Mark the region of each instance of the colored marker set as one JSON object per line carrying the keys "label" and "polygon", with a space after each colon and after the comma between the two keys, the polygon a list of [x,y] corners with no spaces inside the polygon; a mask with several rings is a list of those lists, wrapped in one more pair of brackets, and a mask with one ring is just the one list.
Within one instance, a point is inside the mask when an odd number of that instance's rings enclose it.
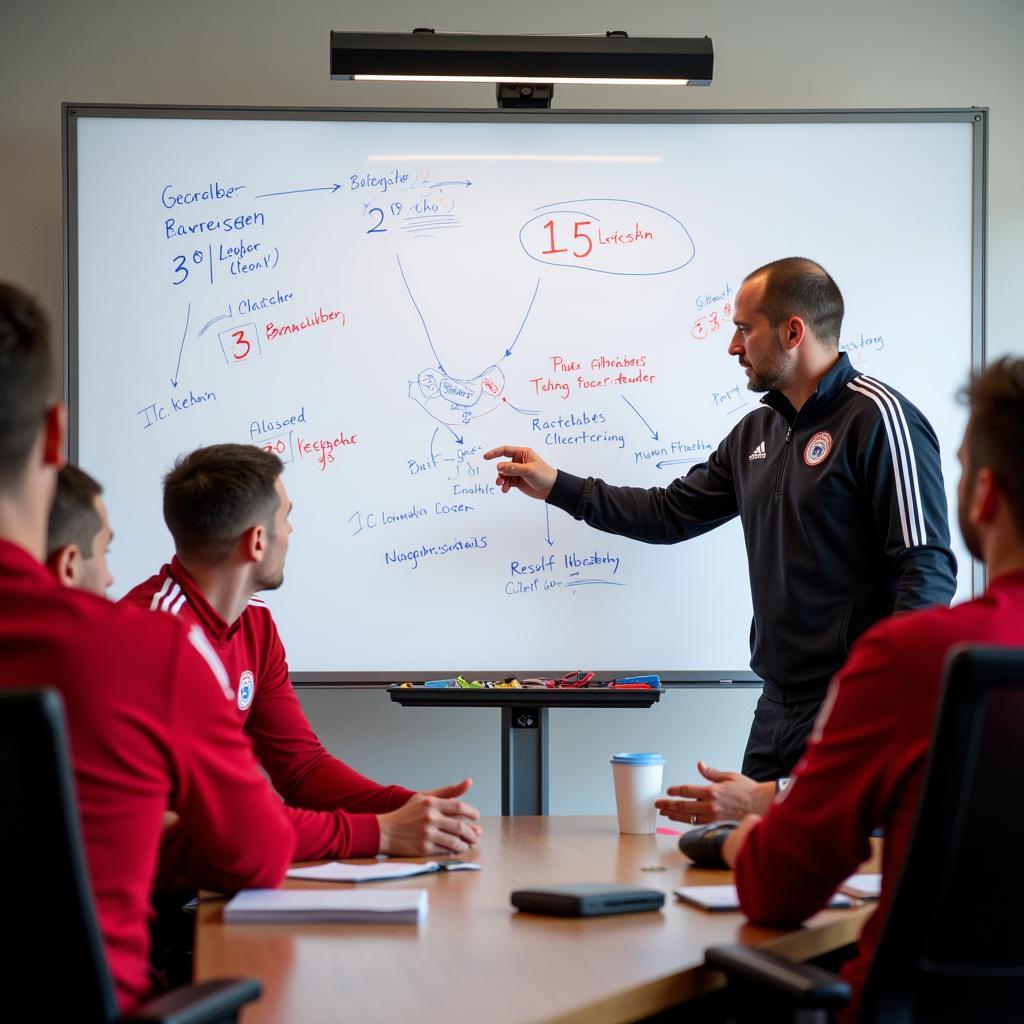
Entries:
{"label": "colored marker set", "polygon": [[461,676],[450,679],[429,680],[422,685],[429,688],[494,689],[517,689],[522,688],[523,684],[512,676],[497,680],[468,680]]}
{"label": "colored marker set", "polygon": [[399,685],[404,688],[419,686],[438,689],[466,689],[575,688],[640,689],[662,689],[659,674],[650,674],[619,677],[604,681],[595,680],[593,672],[576,671],[568,673],[559,679],[531,677],[520,680],[511,676],[496,680],[465,679],[462,675],[451,678],[430,680],[420,684],[405,682]]}

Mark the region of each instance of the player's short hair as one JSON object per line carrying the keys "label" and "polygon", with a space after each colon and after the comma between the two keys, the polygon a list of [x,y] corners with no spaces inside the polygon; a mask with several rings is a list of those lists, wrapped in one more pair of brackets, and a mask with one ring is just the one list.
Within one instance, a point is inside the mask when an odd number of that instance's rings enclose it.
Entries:
{"label": "player's short hair", "polygon": [[774,328],[788,317],[797,316],[809,324],[818,340],[837,349],[844,310],[843,297],[834,280],[821,265],[807,258],[790,257],[771,262],[751,272],[744,280],[748,281],[756,277],[764,277],[764,292],[760,308]]}
{"label": "player's short hair", "polygon": [[102,493],[102,487],[96,480],[78,466],[68,463],[58,473],[56,494],[49,518],[47,540],[47,558],[68,544],[75,544],[86,560],[93,556],[93,543],[103,524],[94,500]]}
{"label": "player's short hair", "polygon": [[965,440],[968,468],[972,474],[983,468],[990,469],[1007,498],[1014,524],[1020,536],[1024,540],[1024,358],[1004,357],[973,376],[961,395],[971,409]]}
{"label": "player's short hair", "polygon": [[284,467],[278,456],[251,445],[237,444],[219,444],[201,448],[179,458],[164,479],[163,509],[165,521],[173,537],[178,554],[192,557],[211,564],[217,564],[225,559],[246,530],[256,525],[264,525],[272,532],[273,517],[281,500],[274,486]]}
{"label": "player's short hair", "polygon": [[17,286],[0,281],[0,491],[7,491],[23,480],[32,450],[43,424],[47,412],[55,398],[55,362],[51,345],[48,319],[37,301]]}

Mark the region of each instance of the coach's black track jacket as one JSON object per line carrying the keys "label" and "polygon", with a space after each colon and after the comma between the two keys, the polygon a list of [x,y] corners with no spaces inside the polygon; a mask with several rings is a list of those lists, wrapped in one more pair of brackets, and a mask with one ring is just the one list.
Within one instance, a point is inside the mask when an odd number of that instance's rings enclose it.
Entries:
{"label": "coach's black track jacket", "polygon": [[707,460],[664,488],[615,487],[594,478],[583,479],[561,471],[547,501],[600,530],[651,543],[674,543],[695,537],[740,515],[747,549],[752,598],[751,669],[763,679],[767,696],[783,702],[820,697],[855,639],[873,623],[895,611],[948,603],[955,591],[956,562],[949,546],[947,508],[936,435],[922,413],[901,395],[875,379],[855,371],[844,352],[798,413],[780,392],[767,392],[760,407],[743,418]]}

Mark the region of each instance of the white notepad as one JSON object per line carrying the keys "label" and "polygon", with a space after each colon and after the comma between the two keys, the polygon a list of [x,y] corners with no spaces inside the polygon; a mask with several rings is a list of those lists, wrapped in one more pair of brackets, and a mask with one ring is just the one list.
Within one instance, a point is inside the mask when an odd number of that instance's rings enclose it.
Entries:
{"label": "white notepad", "polygon": [[253,889],[240,891],[225,906],[223,916],[224,922],[303,923],[365,922],[370,923],[418,923],[425,919],[428,907],[428,893],[422,889],[356,890],[316,889]]}
{"label": "white notepad", "polygon": [[[725,884],[721,885],[701,885],[678,887],[673,890],[676,896],[682,900],[709,911],[732,911],[739,910],[740,906],[737,891],[735,885]],[[851,898],[841,893],[835,893],[826,905],[833,908],[851,906]]]}
{"label": "white notepad", "polygon": [[336,882],[349,882],[382,881],[441,871],[452,871],[461,870],[476,871],[481,869],[479,864],[461,861],[434,861],[419,863],[385,861],[367,865],[363,864],[351,864],[334,861],[315,866],[290,869],[287,873],[288,877],[297,879]]}

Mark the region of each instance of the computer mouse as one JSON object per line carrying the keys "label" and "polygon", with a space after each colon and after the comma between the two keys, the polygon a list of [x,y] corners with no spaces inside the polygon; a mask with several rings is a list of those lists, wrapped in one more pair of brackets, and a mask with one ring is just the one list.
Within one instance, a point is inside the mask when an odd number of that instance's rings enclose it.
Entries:
{"label": "computer mouse", "polygon": [[678,841],[679,849],[698,866],[714,868],[728,868],[722,857],[721,850],[726,838],[740,823],[735,820],[722,820],[686,831]]}

